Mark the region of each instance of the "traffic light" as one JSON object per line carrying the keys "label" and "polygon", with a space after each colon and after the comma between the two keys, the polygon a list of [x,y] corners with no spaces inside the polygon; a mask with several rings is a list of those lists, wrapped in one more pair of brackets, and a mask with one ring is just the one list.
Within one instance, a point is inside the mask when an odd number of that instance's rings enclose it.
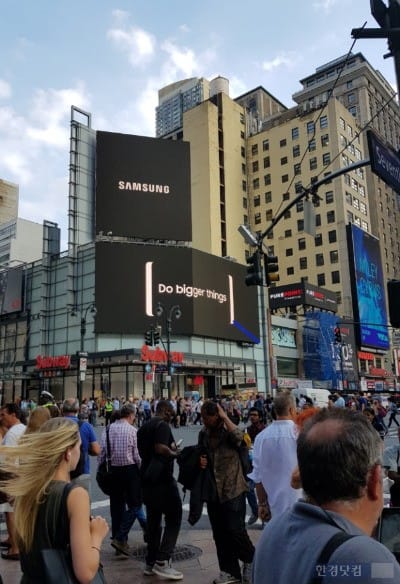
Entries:
{"label": "traffic light", "polygon": [[153,330],[150,329],[145,332],[145,344],[151,346],[153,346]]}
{"label": "traffic light", "polygon": [[159,344],[160,340],[160,328],[158,327],[157,326],[154,330],[153,336],[153,340],[154,344],[155,345]]}
{"label": "traffic light", "polygon": [[341,343],[342,340],[340,328],[337,325],[334,329],[334,338],[336,343]]}
{"label": "traffic light", "polygon": [[264,260],[265,276],[266,286],[268,287],[274,282],[278,282],[280,278],[278,273],[279,269],[278,262],[278,257],[270,255],[264,255]]}
{"label": "traffic light", "polygon": [[255,286],[262,285],[263,281],[262,275],[261,258],[261,254],[258,250],[246,259],[248,265],[247,270],[247,275],[245,279],[246,286]]}
{"label": "traffic light", "polygon": [[400,281],[392,280],[387,282],[388,299],[389,309],[389,317],[391,325],[395,328],[400,328]]}

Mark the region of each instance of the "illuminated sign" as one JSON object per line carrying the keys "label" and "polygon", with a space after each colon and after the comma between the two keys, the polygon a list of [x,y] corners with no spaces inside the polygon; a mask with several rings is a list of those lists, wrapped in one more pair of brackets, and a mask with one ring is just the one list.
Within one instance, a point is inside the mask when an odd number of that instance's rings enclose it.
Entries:
{"label": "illuminated sign", "polygon": [[269,305],[271,310],[287,307],[301,305],[310,306],[334,312],[337,311],[336,295],[332,292],[305,282],[290,285],[276,286],[269,289]]}
{"label": "illuminated sign", "polygon": [[166,140],[140,136],[98,131],[96,135],[96,234],[137,237],[145,239],[192,241],[191,215],[190,148],[187,142]]}
{"label": "illuminated sign", "polygon": [[389,335],[387,326],[388,320],[385,298],[385,293],[383,273],[378,239],[352,224],[347,226],[349,260],[355,321],[359,322],[357,329],[359,346],[372,347],[384,350],[389,349]]}
{"label": "illuminated sign", "polygon": [[71,357],[68,355],[57,356],[53,357],[49,356],[49,357],[39,355],[36,358],[35,368],[40,370],[49,368],[68,369],[71,364]]}

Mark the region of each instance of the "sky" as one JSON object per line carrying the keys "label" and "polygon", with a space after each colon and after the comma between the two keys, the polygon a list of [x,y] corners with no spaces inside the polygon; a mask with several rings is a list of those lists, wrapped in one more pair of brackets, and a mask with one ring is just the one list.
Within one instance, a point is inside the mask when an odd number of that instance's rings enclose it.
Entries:
{"label": "sky", "polygon": [[[66,249],[67,234],[69,140],[71,104],[92,113],[93,129],[149,136],[155,136],[155,108],[158,103],[158,90],[169,83],[195,76],[211,79],[220,74],[229,79],[232,99],[261,85],[288,107],[294,106],[291,95],[301,89],[299,80],[314,72],[317,67],[348,52],[353,42],[351,30],[365,25],[374,28],[378,26],[370,13],[370,0],[254,0],[249,4],[235,0],[129,0],[0,0],[0,179],[19,184],[19,216],[40,223],[45,219],[58,223],[62,230],[62,249]],[[374,68],[378,69],[395,88],[394,59],[383,59],[388,50],[385,39],[363,39],[356,42],[352,52],[362,52]]]}

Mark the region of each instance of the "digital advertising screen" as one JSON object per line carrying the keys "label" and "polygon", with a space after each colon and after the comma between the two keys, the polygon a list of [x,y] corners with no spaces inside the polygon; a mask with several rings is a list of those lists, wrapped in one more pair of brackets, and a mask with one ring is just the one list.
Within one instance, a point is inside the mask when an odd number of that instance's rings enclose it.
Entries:
{"label": "digital advertising screen", "polygon": [[[95,290],[97,311],[95,325],[96,333],[143,334],[151,325],[160,324],[164,334],[166,319],[171,314],[171,325],[175,334],[202,336],[254,343],[259,343],[257,288],[245,286],[246,270],[245,266],[186,247],[178,247],[106,242],[96,242],[96,277]],[[182,316],[177,321],[174,317],[174,309],[178,305]],[[164,313],[157,318],[157,309],[159,301],[163,306]]]}
{"label": "digital advertising screen", "polygon": [[181,241],[192,241],[191,213],[190,148],[188,142],[167,140],[108,132],[98,131],[96,135],[96,234],[138,237],[144,239],[155,239]]}
{"label": "digital advertising screen", "polygon": [[20,311],[22,310],[23,298],[23,285],[24,271],[22,267],[18,267],[16,268],[11,268],[4,271],[0,272],[0,308],[1,314],[7,314]]}
{"label": "digital advertising screen", "polygon": [[353,224],[347,226],[350,272],[352,280],[353,303],[355,318],[358,324],[359,345],[384,350],[389,348],[388,320],[385,296],[383,273],[378,239]]}

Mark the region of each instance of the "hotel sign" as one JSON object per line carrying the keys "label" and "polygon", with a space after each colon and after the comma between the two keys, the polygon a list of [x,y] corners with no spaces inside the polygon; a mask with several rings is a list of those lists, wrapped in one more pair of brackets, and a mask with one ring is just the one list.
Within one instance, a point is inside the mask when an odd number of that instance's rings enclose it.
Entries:
{"label": "hotel sign", "polygon": [[371,168],[373,172],[379,176],[385,183],[392,187],[395,191],[400,192],[400,160],[399,156],[395,150],[380,140],[372,130],[367,130],[367,136],[368,144]]}

